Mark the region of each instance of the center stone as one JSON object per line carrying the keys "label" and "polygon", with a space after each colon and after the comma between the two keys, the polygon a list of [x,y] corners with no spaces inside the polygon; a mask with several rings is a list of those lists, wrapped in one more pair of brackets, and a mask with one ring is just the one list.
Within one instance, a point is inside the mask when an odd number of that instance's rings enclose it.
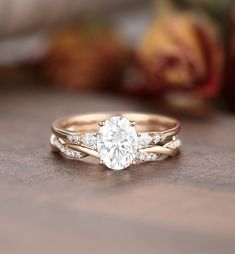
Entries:
{"label": "center stone", "polygon": [[103,125],[100,129],[98,134],[97,145],[97,149],[100,155],[100,159],[108,168],[116,170],[120,170],[128,167],[135,159],[136,154],[138,146],[138,140],[137,133],[135,129],[131,124],[129,120],[124,117],[120,116],[113,116],[106,120]]}

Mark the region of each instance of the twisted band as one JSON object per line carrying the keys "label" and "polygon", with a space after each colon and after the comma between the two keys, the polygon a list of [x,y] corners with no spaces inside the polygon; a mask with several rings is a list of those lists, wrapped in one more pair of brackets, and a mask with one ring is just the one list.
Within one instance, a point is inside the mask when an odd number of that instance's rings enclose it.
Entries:
{"label": "twisted band", "polygon": [[123,169],[139,161],[151,161],[160,160],[170,156],[171,157],[176,155],[181,144],[178,134],[180,130],[180,125],[177,120],[167,117],[153,114],[129,113],[118,112],[116,113],[104,113],[80,115],[62,118],[55,121],[52,125],[52,133],[50,141],[54,152],[58,152],[67,158],[79,160],[87,156],[91,156],[97,158],[103,164],[112,169],[117,170]]}

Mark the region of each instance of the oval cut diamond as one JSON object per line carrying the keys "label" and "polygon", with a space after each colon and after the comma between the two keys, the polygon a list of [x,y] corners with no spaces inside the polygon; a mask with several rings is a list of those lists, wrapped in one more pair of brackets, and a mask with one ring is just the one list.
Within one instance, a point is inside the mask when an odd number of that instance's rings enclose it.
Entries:
{"label": "oval cut diamond", "polygon": [[98,134],[97,145],[97,149],[100,155],[101,160],[108,168],[116,170],[120,170],[128,167],[135,159],[138,146],[138,139],[136,130],[126,118],[121,116],[113,116],[106,120],[103,125],[100,129]]}

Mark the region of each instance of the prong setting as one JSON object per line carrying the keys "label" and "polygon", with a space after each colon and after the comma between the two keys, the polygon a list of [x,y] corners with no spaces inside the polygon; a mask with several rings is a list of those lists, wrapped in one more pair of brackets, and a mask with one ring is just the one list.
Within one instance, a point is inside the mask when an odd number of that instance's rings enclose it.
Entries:
{"label": "prong setting", "polygon": [[136,124],[136,122],[134,121],[130,121],[130,125],[133,126],[137,125]]}
{"label": "prong setting", "polygon": [[101,127],[105,125],[105,121],[101,121],[97,124]]}

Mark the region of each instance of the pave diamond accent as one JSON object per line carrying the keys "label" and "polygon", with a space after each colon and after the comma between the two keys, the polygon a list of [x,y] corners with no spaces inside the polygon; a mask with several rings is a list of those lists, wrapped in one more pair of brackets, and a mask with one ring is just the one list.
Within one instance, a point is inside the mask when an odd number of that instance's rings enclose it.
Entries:
{"label": "pave diamond accent", "polygon": [[81,136],[79,134],[73,135],[72,136],[71,134],[67,136],[67,139],[69,143],[79,144],[81,139]]}
{"label": "pave diamond accent", "polygon": [[155,144],[156,144],[160,142],[161,138],[160,134],[155,134],[153,138],[154,145]]}
{"label": "pave diamond accent", "polygon": [[151,153],[140,152],[137,154],[137,158],[142,161],[152,161],[157,160],[159,156],[155,155],[157,154]]}
{"label": "pave diamond accent", "polygon": [[168,144],[167,147],[171,149],[176,149],[180,147],[181,145],[181,140],[178,138],[175,139]]}
{"label": "pave diamond accent", "polygon": [[116,170],[121,170],[128,167],[135,159],[137,151],[138,145],[138,140],[137,133],[135,129],[131,124],[129,120],[124,117],[120,116],[113,116],[106,120],[103,125],[100,129],[98,134],[97,145],[97,149],[100,155],[100,159],[108,168]]}
{"label": "pave diamond accent", "polygon": [[62,150],[61,153],[66,157],[70,159],[81,159],[82,157],[81,153],[77,151],[73,150],[69,148],[65,148],[62,153]]}
{"label": "pave diamond accent", "polygon": [[63,144],[62,143],[57,137],[56,139],[55,137],[54,142],[55,147],[57,147],[63,156],[70,159],[77,159],[77,160],[82,158],[83,157],[81,153],[78,151],[74,150],[70,148],[69,148]]}
{"label": "pave diamond accent", "polygon": [[147,147],[152,141],[153,139],[154,138],[147,133],[142,133],[138,135],[138,147],[141,148]]}
{"label": "pave diamond accent", "polygon": [[96,134],[92,133],[86,133],[88,134],[84,134],[84,137],[83,135],[82,140],[83,144],[89,148],[94,149],[96,149],[97,143],[97,139]]}

